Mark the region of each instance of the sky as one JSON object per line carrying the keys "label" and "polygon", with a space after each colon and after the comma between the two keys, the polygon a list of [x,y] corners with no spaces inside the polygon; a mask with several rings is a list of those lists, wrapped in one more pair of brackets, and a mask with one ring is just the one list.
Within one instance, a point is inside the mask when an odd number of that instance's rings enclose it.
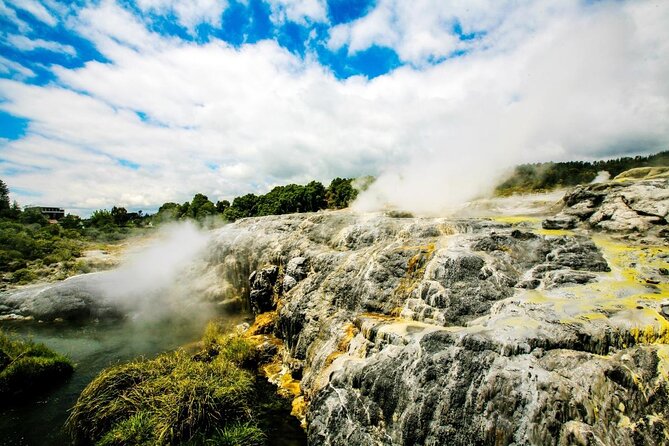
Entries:
{"label": "sky", "polygon": [[511,165],[522,162],[602,158],[652,153],[669,148],[669,1],[505,0],[99,0],[0,0],[0,175],[19,204],[61,206],[80,215],[116,205],[150,212],[167,201],[184,202],[200,191],[214,201],[253,192],[264,193],[276,185],[370,175],[380,178],[364,198],[365,210],[386,204],[418,211],[437,210],[486,192]]}

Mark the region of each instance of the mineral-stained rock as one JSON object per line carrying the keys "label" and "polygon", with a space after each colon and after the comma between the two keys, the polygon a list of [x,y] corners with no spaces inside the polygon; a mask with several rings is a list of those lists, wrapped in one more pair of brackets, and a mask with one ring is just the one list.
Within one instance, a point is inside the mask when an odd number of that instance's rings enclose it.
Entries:
{"label": "mineral-stained rock", "polygon": [[[630,331],[627,314],[614,319],[616,312],[628,311],[663,318],[643,305],[639,311],[601,301],[600,280],[616,277],[596,244],[586,234],[549,236],[494,221],[429,218],[391,218],[380,215],[362,215],[340,212],[245,219],[219,231],[213,259],[235,257],[253,269],[270,263],[285,271],[274,333],[283,341],[282,363],[301,379],[301,387],[307,406],[308,437],[312,445],[471,445],[664,444],[669,414],[663,356],[668,352],[663,345],[636,345],[642,339],[658,339],[660,331]],[[651,393],[653,403],[644,404]],[[593,203],[605,200],[592,196]]]}
{"label": "mineral-stained rock", "polygon": [[565,206],[561,215],[574,217],[586,222],[589,226],[610,231],[628,231],[645,232],[657,225],[666,225],[669,214],[669,178],[661,177],[652,179],[634,180],[630,177],[621,176],[621,179],[608,182],[582,186],[578,186],[566,194],[564,198]]}

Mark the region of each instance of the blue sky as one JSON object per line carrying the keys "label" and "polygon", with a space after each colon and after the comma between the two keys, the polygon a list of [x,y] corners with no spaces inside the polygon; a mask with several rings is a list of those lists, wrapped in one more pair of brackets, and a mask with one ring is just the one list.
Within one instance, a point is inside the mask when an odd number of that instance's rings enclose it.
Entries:
{"label": "blue sky", "polygon": [[[664,2],[586,1],[572,0],[471,2],[431,0],[402,1],[294,0],[113,0],[62,2],[55,0],[0,0],[0,174],[21,204],[57,204],[84,215],[94,208],[122,205],[132,209],[154,209],[165,201],[183,201],[199,191],[216,200],[250,192],[264,192],[273,185],[317,179],[326,182],[335,176],[380,175],[390,186],[374,193],[384,203],[401,196],[408,202],[423,190],[446,190],[460,201],[461,172],[476,167],[484,178],[498,179],[501,166],[540,159],[595,158],[624,153],[646,153],[666,148],[668,131],[666,77],[668,9]],[[431,196],[423,207],[445,207],[450,200]],[[484,190],[492,180],[478,180],[466,190]]]}

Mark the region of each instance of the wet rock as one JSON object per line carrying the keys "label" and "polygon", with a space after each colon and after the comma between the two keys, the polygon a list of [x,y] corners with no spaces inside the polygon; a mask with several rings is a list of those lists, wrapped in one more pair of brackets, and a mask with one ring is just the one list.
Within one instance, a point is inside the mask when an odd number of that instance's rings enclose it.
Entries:
{"label": "wet rock", "polygon": [[595,280],[597,276],[589,272],[568,270],[556,270],[547,272],[544,279],[544,286],[547,288],[553,288],[565,285],[566,284],[584,284]]}
{"label": "wet rock", "polygon": [[251,305],[252,311],[256,314],[274,310],[276,307],[276,300],[274,288],[278,277],[279,268],[273,265],[268,267],[255,271],[249,276],[250,290],[249,301]]}
{"label": "wet rock", "polygon": [[[662,444],[668,411],[667,385],[657,361],[663,346],[644,343],[644,333],[611,327],[608,312],[595,308],[589,319],[570,320],[564,315],[580,303],[568,287],[595,280],[610,267],[589,236],[543,236],[499,222],[482,219],[397,218],[339,212],[246,219],[220,229],[212,258],[234,259],[237,271],[255,271],[246,282],[237,285],[240,296],[247,285],[250,307],[273,308],[279,298],[272,334],[282,341],[274,352],[299,381],[307,406],[308,433],[310,444],[329,445],[372,444],[390,445],[437,444],[469,445],[473,444],[558,445],[599,440],[604,444]],[[571,218],[589,218],[606,199],[609,188],[581,190],[593,213],[567,214]],[[264,271],[266,265],[285,265],[283,277],[278,268]],[[633,431],[625,426],[625,416],[638,427]],[[657,428],[644,421],[654,413]],[[625,401],[624,415],[618,406]]]}
{"label": "wet rock", "polygon": [[304,257],[296,257],[287,262],[286,269],[283,281],[283,288],[286,292],[293,288],[297,283],[305,278],[308,273],[308,260]]}

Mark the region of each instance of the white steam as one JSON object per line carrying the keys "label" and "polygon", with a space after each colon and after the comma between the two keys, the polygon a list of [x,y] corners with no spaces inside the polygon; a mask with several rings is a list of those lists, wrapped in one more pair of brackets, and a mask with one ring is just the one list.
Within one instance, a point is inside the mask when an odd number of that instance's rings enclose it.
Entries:
{"label": "white steam", "polygon": [[[412,152],[406,157],[397,157],[383,170],[374,184],[361,195],[353,207],[365,211],[389,208],[397,208],[418,213],[446,213],[463,202],[491,192],[504,170],[518,163],[570,159],[594,159],[627,154],[646,153],[666,149],[669,137],[669,28],[666,23],[669,7],[654,8],[648,1],[622,4],[608,4],[577,11],[540,25],[531,38],[504,49],[492,48],[444,63],[422,79],[429,85],[434,78],[448,80],[447,85],[415,100],[407,109],[396,112],[411,121],[415,134],[405,139]],[[441,122],[438,127],[426,127],[417,115],[428,116]],[[399,71],[392,76],[396,81],[409,77],[410,73]]]}
{"label": "white steam", "polygon": [[610,173],[607,171],[599,171],[595,178],[592,180],[591,184],[598,183],[600,183],[608,181],[611,177]]}
{"label": "white steam", "polygon": [[[131,254],[119,268],[106,274],[100,283],[101,293],[110,304],[119,308],[134,318],[154,320],[169,316],[190,314],[200,312],[203,305],[208,305],[207,290],[216,284],[210,283],[214,278],[203,273],[207,267],[205,256],[210,239],[208,234],[200,230],[190,221],[166,226],[161,228],[156,241],[145,248]],[[208,277],[207,284],[197,280],[204,276]]]}

